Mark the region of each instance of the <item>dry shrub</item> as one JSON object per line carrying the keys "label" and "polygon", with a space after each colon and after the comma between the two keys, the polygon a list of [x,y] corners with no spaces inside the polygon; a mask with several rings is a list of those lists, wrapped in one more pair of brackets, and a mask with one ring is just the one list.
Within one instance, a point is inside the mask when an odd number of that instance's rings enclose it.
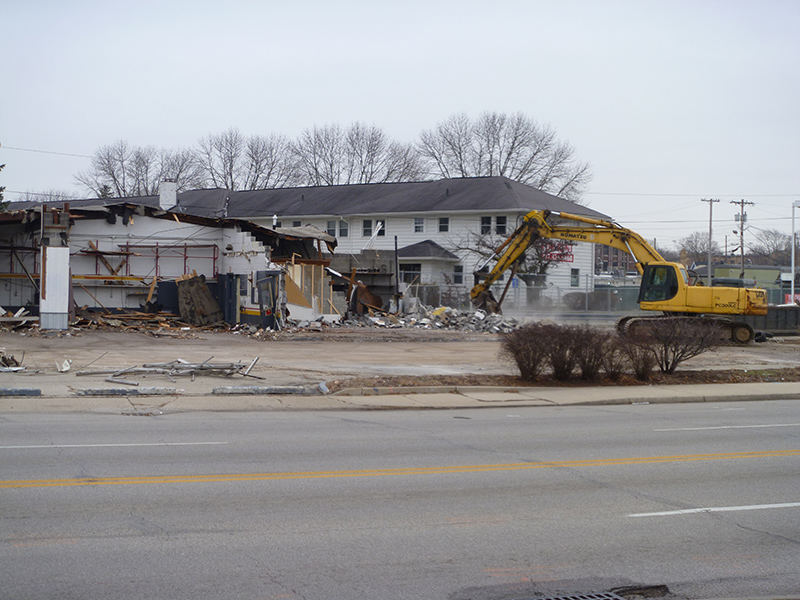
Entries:
{"label": "dry shrub", "polygon": [[608,334],[604,347],[602,362],[603,370],[607,378],[613,381],[618,381],[627,370],[630,363],[626,351],[627,343],[624,338],[617,334]]}
{"label": "dry shrub", "polygon": [[655,355],[650,345],[650,339],[645,335],[627,335],[621,348],[636,379],[640,381],[649,381],[652,372],[657,363]]}
{"label": "dry shrub", "polygon": [[515,363],[520,372],[521,379],[528,381],[534,381],[538,378],[548,361],[549,343],[548,345],[549,326],[541,323],[531,323],[522,326],[511,332],[502,335],[500,357]]}
{"label": "dry shrub", "polygon": [[668,374],[674,373],[678,365],[683,361],[720,346],[724,338],[724,329],[714,321],[697,317],[685,317],[681,318],[672,318],[656,319],[648,328],[647,334],[652,352],[661,371]]}
{"label": "dry shrub", "polygon": [[578,335],[579,327],[555,325],[548,325],[546,332],[548,339],[548,361],[555,379],[559,381],[565,381],[571,377],[577,363]]}
{"label": "dry shrub", "polygon": [[593,380],[597,378],[604,363],[604,357],[608,350],[611,340],[611,334],[602,330],[586,326],[582,326],[574,328],[574,355],[582,380]]}

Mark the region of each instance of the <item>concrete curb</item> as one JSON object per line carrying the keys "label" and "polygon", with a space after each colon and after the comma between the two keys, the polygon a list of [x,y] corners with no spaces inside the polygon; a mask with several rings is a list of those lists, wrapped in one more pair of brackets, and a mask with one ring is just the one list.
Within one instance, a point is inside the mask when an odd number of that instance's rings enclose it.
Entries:
{"label": "concrete curb", "polygon": [[185,390],[172,388],[82,388],[75,391],[77,396],[105,397],[108,396],[160,396],[179,395]]}
{"label": "concrete curb", "polygon": [[304,386],[220,386],[212,389],[212,395],[318,395],[320,392],[315,392]]}
{"label": "concrete curb", "polygon": [[41,396],[42,392],[41,389],[33,388],[0,388],[0,396]]}

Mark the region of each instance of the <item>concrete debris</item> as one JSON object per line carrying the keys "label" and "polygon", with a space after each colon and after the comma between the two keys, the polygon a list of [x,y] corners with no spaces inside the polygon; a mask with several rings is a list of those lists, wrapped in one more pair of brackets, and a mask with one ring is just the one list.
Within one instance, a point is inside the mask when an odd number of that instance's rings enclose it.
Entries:
{"label": "concrete debris", "polygon": [[201,363],[193,363],[180,359],[164,363],[147,363],[139,367],[134,366],[122,369],[106,370],[83,370],[76,373],[77,376],[96,375],[110,375],[105,380],[110,382],[138,386],[138,382],[125,379],[125,375],[163,375],[174,382],[176,376],[188,376],[193,379],[198,375],[206,375],[230,377],[234,375],[240,375],[263,380],[263,377],[252,374],[251,371],[259,359],[258,356],[249,363],[238,362],[234,363],[210,363],[211,357]]}
{"label": "concrete debris", "polygon": [[304,331],[320,331],[326,328],[347,327],[406,328],[415,328],[472,332],[505,333],[515,330],[520,324],[517,319],[496,314],[488,314],[483,311],[462,311],[449,307],[428,307],[419,304],[414,311],[404,315],[396,315],[388,313],[375,313],[332,323],[323,320],[311,321],[288,321],[286,329],[291,332]]}
{"label": "concrete debris", "polygon": [[[289,318],[279,330],[264,329],[256,325],[244,323],[230,325],[220,322],[203,325],[190,324],[178,317],[163,311],[155,314],[133,311],[125,313],[99,314],[84,310],[70,324],[69,331],[40,330],[37,323],[29,323],[23,331],[17,331],[20,336],[45,337],[65,337],[78,336],[87,330],[118,330],[145,334],[153,337],[184,338],[196,338],[205,331],[227,332],[268,341],[279,341],[285,333],[304,333],[323,332],[332,328],[372,327],[377,328],[413,328],[472,332],[505,333],[515,330],[520,324],[517,319],[496,314],[489,314],[481,310],[461,310],[445,306],[431,307],[417,303],[413,310],[404,314],[395,314],[375,310],[363,315],[348,313],[348,317],[339,321],[332,321],[322,317],[316,320],[296,320]],[[6,327],[0,326],[0,331],[11,331]]]}

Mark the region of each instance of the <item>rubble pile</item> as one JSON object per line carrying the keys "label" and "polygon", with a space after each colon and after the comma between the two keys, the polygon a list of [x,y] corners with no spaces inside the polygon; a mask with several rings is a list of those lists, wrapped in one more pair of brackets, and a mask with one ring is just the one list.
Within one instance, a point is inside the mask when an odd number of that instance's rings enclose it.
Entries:
{"label": "rubble pile", "polygon": [[[474,332],[505,333],[515,330],[520,324],[516,319],[496,314],[488,314],[482,310],[464,311],[444,306],[436,308],[418,305],[415,311],[402,315],[372,311],[372,314],[356,316],[337,322],[318,321],[288,321],[286,331],[292,332],[309,331],[321,331],[328,328],[376,327],[381,328],[410,328]],[[254,335],[268,336],[252,327],[253,331],[246,332]]]}
{"label": "rubble pile", "polygon": [[441,307],[435,308],[418,305],[417,309],[412,313],[400,316],[388,314],[381,316],[369,316],[364,319],[371,325],[381,327],[410,327],[428,329],[445,329],[461,331],[497,333],[506,333],[514,330],[520,325],[516,319],[497,314],[488,314],[483,310],[463,311],[449,307]]}

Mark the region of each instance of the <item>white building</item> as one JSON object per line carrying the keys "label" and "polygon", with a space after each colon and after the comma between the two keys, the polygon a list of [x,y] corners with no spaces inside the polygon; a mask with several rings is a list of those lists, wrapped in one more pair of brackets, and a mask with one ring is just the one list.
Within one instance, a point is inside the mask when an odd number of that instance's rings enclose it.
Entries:
{"label": "white building", "polygon": [[[221,215],[249,220],[264,227],[293,227],[310,224],[337,238],[337,254],[358,256],[364,249],[391,252],[398,248],[400,277],[407,281],[416,277],[419,283],[457,285],[468,291],[474,284],[472,273],[481,259],[477,254],[463,250],[474,238],[491,234],[498,244],[515,230],[522,216],[535,209],[571,213],[609,220],[607,215],[503,177],[475,177],[421,182],[368,184],[291,188],[249,191],[203,190],[180,193],[178,199],[180,209],[194,214]],[[594,268],[594,247],[590,244],[578,244],[559,256],[560,260],[547,275],[547,286],[565,291],[592,289]]]}

